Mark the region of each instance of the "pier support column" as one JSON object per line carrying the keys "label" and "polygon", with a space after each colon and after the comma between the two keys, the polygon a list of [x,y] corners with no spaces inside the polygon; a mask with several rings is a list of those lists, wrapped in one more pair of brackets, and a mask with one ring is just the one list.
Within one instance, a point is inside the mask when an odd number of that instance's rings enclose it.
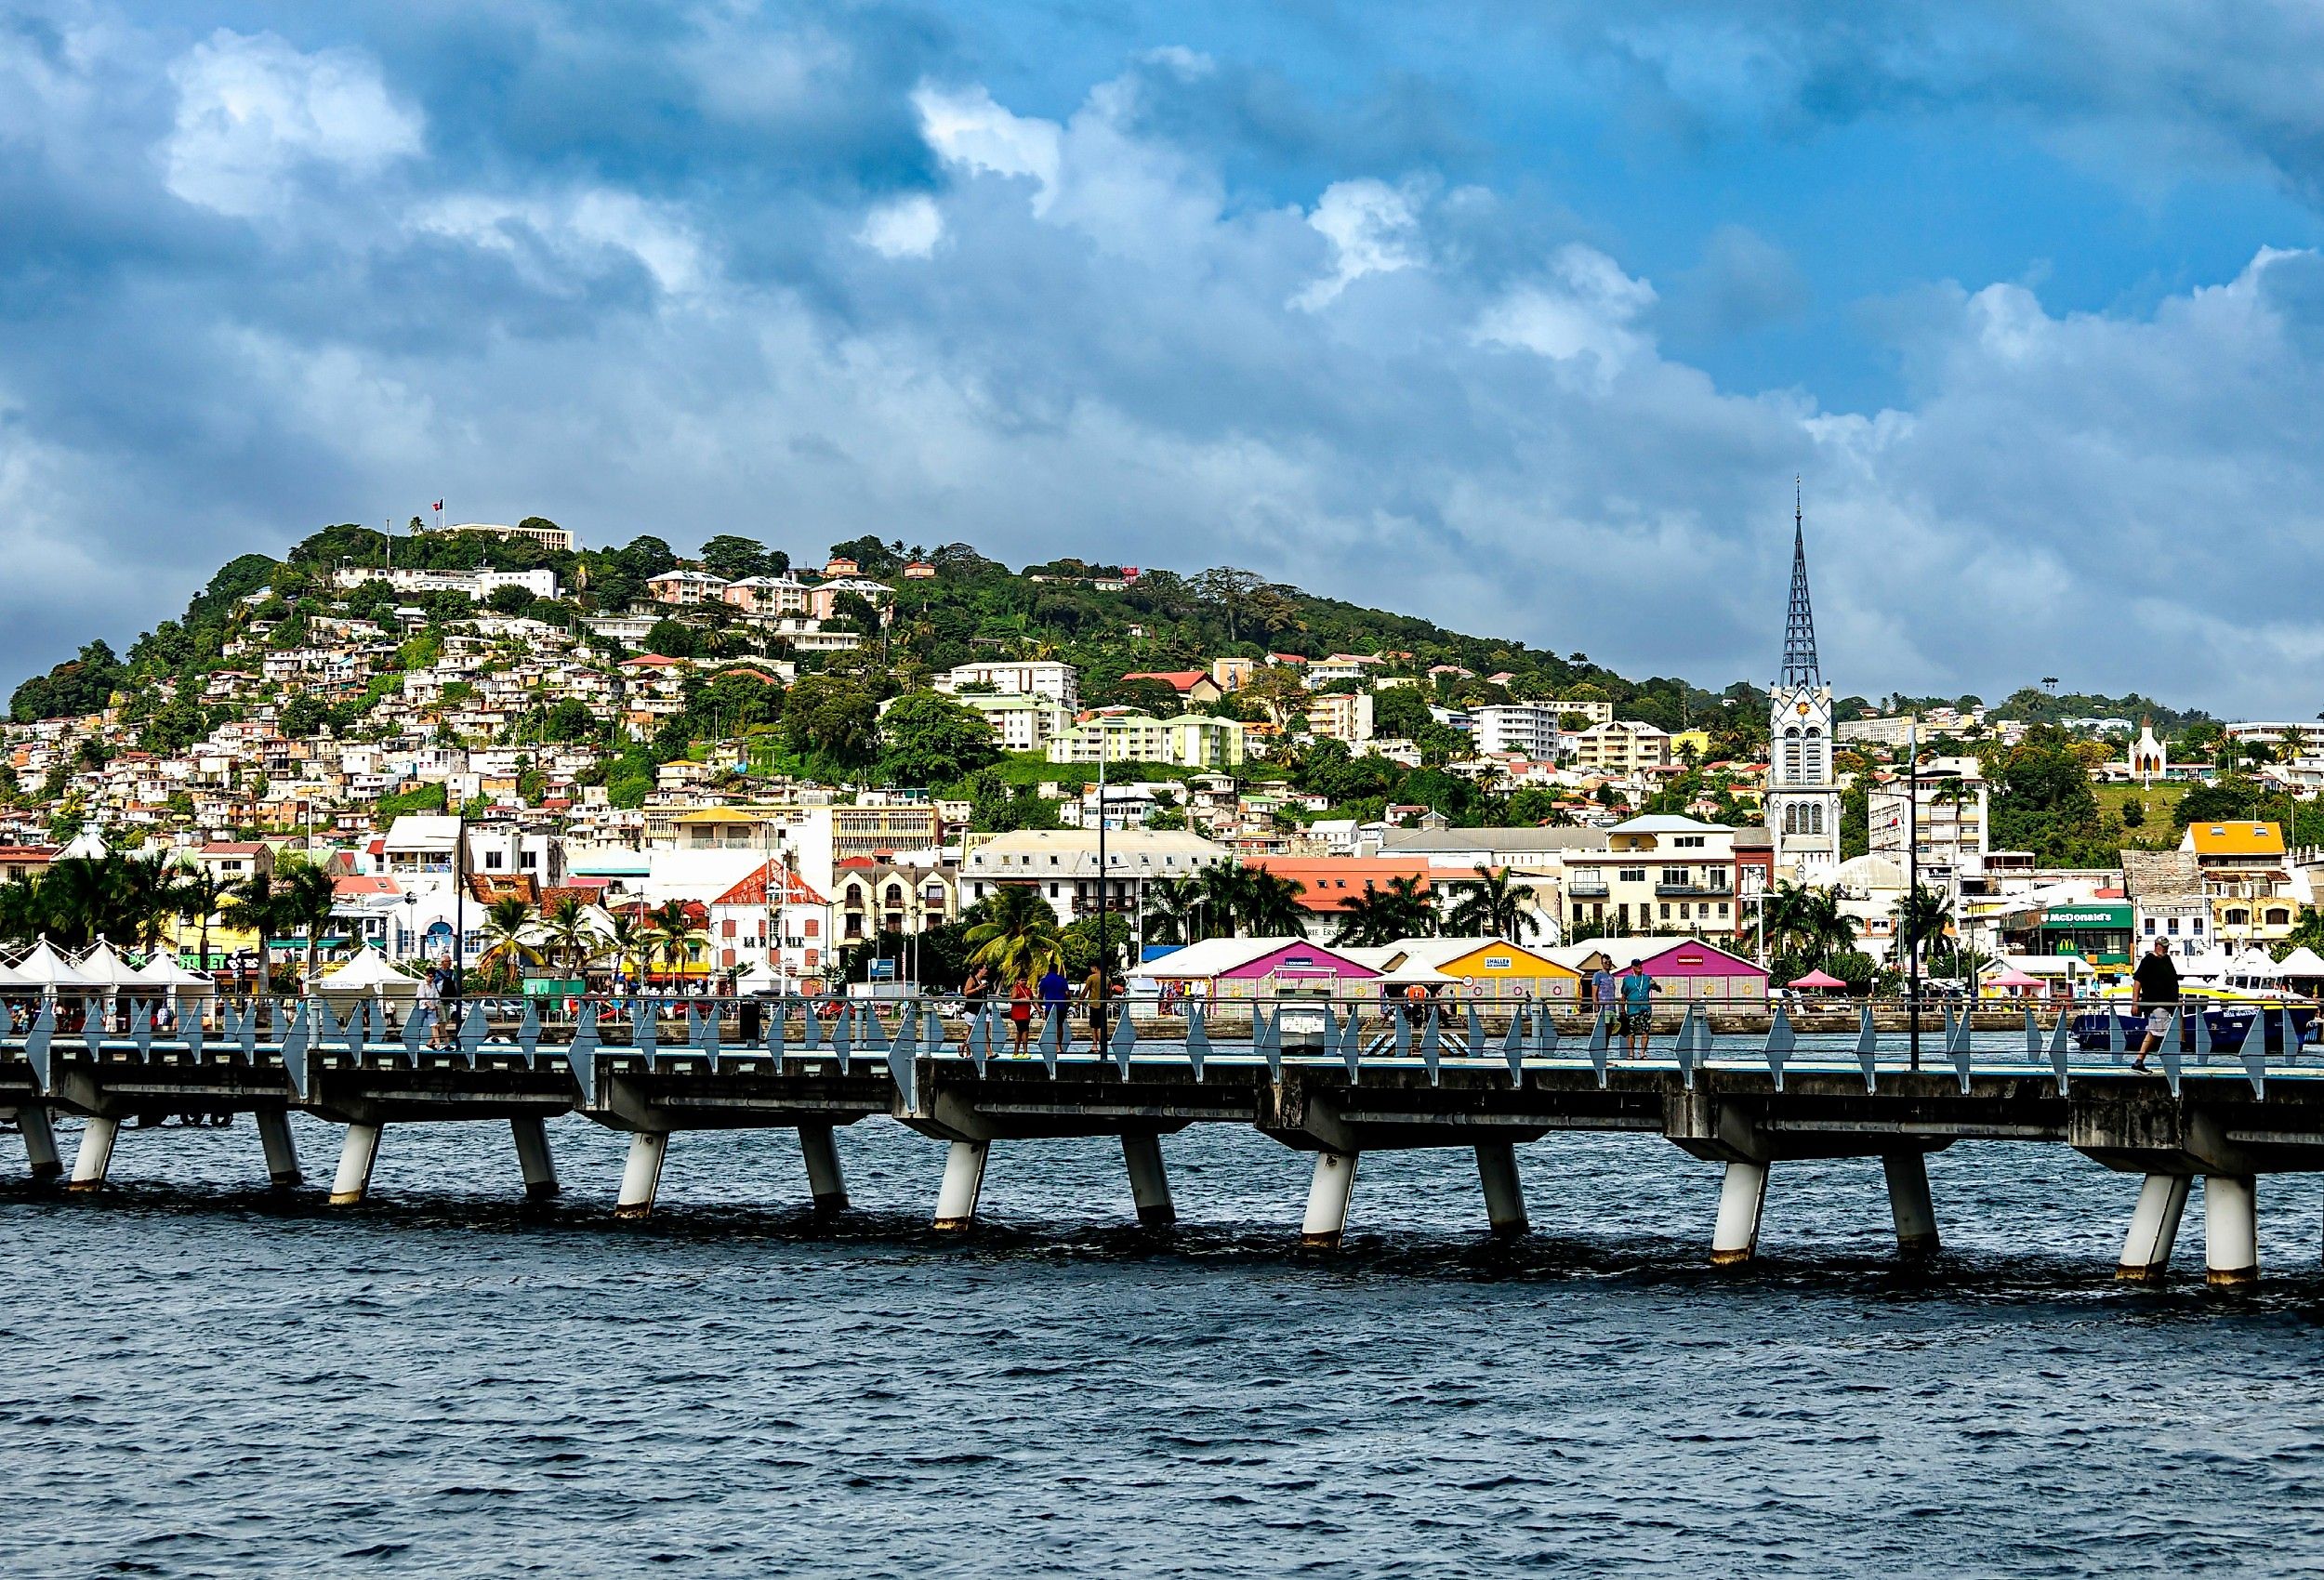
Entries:
{"label": "pier support column", "polygon": [[561,1189],[543,1120],[538,1117],[512,1116],[509,1121],[514,1146],[528,1198],[538,1199],[559,1194]]}
{"label": "pier support column", "polygon": [[1711,1257],[1714,1266],[1748,1264],[1755,1255],[1769,1170],[1766,1164],[1733,1161],[1726,1163],[1718,1208]]}
{"label": "pier support column", "polygon": [[669,1138],[667,1132],[642,1131],[632,1133],[614,1213],[616,1218],[633,1218],[648,1217],[655,1200]]}
{"label": "pier support column", "polygon": [[1352,1196],[1359,1153],[1318,1151],[1302,1227],[1302,1246],[1335,1250],[1341,1243]]}
{"label": "pier support column", "polygon": [[984,1140],[955,1140],[949,1144],[932,1227],[941,1231],[961,1231],[969,1228],[975,1214],[991,1143]]}
{"label": "pier support column", "polygon": [[271,1186],[279,1189],[288,1189],[301,1185],[303,1178],[287,1113],[260,1111],[253,1116],[259,1135]]}
{"label": "pier support column", "polygon": [[2119,1282],[2159,1282],[2165,1277],[2192,1183],[2188,1177],[2149,1172],[2145,1178],[2115,1275]]}
{"label": "pier support column", "polygon": [[350,1124],[346,1128],[341,1152],[329,1200],[333,1205],[363,1203],[367,1194],[382,1136],[383,1126],[376,1124]]}
{"label": "pier support column", "polygon": [[78,1192],[96,1192],[105,1183],[119,1128],[119,1121],[112,1118],[93,1117],[86,1120],[67,1190]]}
{"label": "pier support column", "polygon": [[1925,1154],[1917,1151],[1883,1154],[1882,1159],[1890,1205],[1900,1253],[1908,1257],[1932,1256],[1939,1247],[1939,1233],[1927,1177]]}
{"label": "pier support column", "polygon": [[1152,1229],[1168,1229],[1178,1221],[1170,1192],[1159,1136],[1148,1134],[1123,1134],[1121,1140],[1136,1210],[1141,1225]]}
{"label": "pier support column", "polygon": [[52,1179],[63,1171],[48,1112],[46,1106],[34,1103],[17,1110],[17,1121],[26,1152],[32,1178],[37,1181]]}
{"label": "pier support column", "polygon": [[1521,1237],[1530,1231],[1512,1142],[1481,1142],[1473,1147],[1491,1231],[1497,1237]]}
{"label": "pier support column", "polygon": [[844,1211],[850,1205],[833,1125],[801,1125],[798,1131],[814,1212],[827,1214]]}
{"label": "pier support column", "polygon": [[2204,1184],[2204,1220],[2208,1283],[2213,1286],[2244,1286],[2258,1281],[2255,1181],[2251,1176],[2206,1175]]}

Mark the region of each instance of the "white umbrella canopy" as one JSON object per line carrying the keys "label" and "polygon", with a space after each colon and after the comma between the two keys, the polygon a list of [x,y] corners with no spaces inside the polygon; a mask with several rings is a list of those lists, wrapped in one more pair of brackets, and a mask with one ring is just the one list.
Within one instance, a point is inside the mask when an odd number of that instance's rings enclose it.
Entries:
{"label": "white umbrella canopy", "polygon": [[2324,978],[2324,957],[2304,944],[2294,950],[2273,968],[2279,975],[2289,978]]}
{"label": "white umbrella canopy", "polygon": [[375,948],[368,944],[316,981],[318,991],[332,997],[416,998],[420,985],[416,980],[400,971]]}
{"label": "white umbrella canopy", "polygon": [[100,936],[73,965],[84,984],[103,988],[116,988],[137,984],[139,980],[136,968],[107,941]]}
{"label": "white umbrella canopy", "polygon": [[183,968],[165,954],[157,953],[134,973],[133,981],[139,986],[165,990],[178,995],[216,992],[216,984],[212,979]]}

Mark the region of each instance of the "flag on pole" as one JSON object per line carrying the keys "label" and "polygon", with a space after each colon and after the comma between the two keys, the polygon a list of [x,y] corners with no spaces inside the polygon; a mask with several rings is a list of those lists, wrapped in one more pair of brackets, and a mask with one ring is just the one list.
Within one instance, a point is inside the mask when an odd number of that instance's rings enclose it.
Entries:
{"label": "flag on pole", "polygon": [[444,502],[441,499],[433,504],[432,507],[435,512],[440,513],[444,509]]}

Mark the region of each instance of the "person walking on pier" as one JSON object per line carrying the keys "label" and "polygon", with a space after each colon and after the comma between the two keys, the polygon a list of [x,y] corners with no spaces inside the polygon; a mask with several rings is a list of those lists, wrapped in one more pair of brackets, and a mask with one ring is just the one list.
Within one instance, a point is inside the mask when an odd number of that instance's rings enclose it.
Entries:
{"label": "person walking on pier", "polygon": [[1033,991],[1029,983],[1020,978],[1010,989],[1009,1016],[1011,1022],[1014,1041],[1013,1051],[1015,1057],[1027,1057],[1032,1018]]}
{"label": "person walking on pier", "polygon": [[1618,1025],[1618,980],[1608,965],[1602,963],[1591,978],[1597,1015],[1603,1020],[1611,1020]]}
{"label": "person walking on pier", "polygon": [[1046,1039],[1053,1026],[1061,1047],[1068,1047],[1071,1041],[1067,1015],[1073,987],[1062,970],[1062,961],[1054,961],[1039,980],[1038,994],[1042,1007],[1043,1022],[1042,1036]]}
{"label": "person walking on pier", "polygon": [[1106,973],[1103,964],[1093,963],[1079,990],[1079,994],[1085,1005],[1090,1038],[1092,1058],[1103,1057],[1106,1034],[1107,1006],[1105,1000]]}
{"label": "person walking on pier", "polygon": [[2140,961],[2133,975],[2133,1013],[2146,1015],[2146,1034],[2132,1067],[2134,1072],[2145,1073],[2146,1056],[2159,1048],[2171,1029],[2173,1013],[2180,1001],[2179,975],[2166,939],[2158,936],[2149,954]]}
{"label": "person walking on pier", "polygon": [[1647,1056],[1651,1031],[1653,978],[1645,972],[1643,962],[1634,960],[1619,981],[1621,1007],[1620,1034],[1627,1041],[1627,1057],[1642,1060]]}

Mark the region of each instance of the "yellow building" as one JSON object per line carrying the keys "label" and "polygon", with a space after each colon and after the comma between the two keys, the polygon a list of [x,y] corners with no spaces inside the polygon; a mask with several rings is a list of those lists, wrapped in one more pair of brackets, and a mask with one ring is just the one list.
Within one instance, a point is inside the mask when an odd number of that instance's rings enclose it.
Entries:
{"label": "yellow building", "polygon": [[1697,762],[1710,758],[1712,749],[1710,732],[1702,730],[1687,730],[1670,735],[1669,745],[1672,760],[1684,759],[1690,747]]}
{"label": "yellow building", "polygon": [[1463,994],[1481,1001],[1535,999],[1574,1002],[1579,994],[1580,973],[1530,948],[1504,939],[1417,938],[1403,940],[1383,951],[1383,968],[1392,972],[1409,963],[1424,966],[1461,981]]}

